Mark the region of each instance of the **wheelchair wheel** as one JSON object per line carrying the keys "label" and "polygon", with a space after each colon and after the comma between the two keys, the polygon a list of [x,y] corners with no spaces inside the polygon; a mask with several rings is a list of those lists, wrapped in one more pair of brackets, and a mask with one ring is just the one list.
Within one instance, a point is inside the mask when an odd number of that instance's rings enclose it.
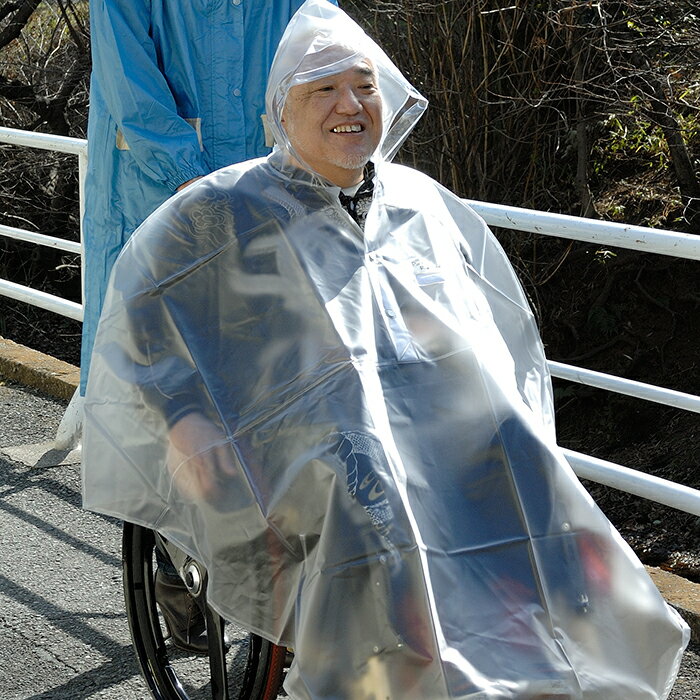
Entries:
{"label": "wheelchair wheel", "polygon": [[208,635],[211,642],[208,656],[192,655],[178,649],[165,640],[165,627],[156,604],[154,586],[156,536],[154,531],[125,522],[123,530],[122,554],[126,610],[133,644],[142,674],[153,697],[157,700],[193,700],[197,698],[219,700],[274,700],[280,691],[287,653],[285,648],[277,646],[230,623],[226,623],[226,631],[231,646],[226,650],[223,640],[224,621],[208,607],[206,618]]}

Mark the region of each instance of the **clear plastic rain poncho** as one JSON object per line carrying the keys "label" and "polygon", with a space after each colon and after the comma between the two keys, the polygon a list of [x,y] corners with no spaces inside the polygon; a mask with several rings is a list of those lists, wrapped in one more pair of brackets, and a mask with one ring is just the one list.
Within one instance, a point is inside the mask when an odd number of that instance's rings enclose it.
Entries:
{"label": "clear plastic rain poncho", "polygon": [[[270,157],[219,170],[167,202],[135,233],[116,265],[98,334],[86,402],[84,453],[84,506],[156,529],[209,569],[209,603],[225,617],[296,651],[285,687],[293,699],[443,700],[449,698],[647,700],[667,697],[688,637],[685,623],[665,604],[641,565],[582,488],[555,443],[548,373],[535,322],[505,254],[479,217],[452,194],[419,172],[387,162],[425,108],[425,101],[348,17],[322,0],[308,0],[289,25],[272,68],[267,98],[268,118],[280,146]],[[377,69],[383,102],[384,140],[375,154],[374,194],[363,229],[349,216],[324,178],[295,164],[280,119],[289,88],[345,69],[364,57]]]}

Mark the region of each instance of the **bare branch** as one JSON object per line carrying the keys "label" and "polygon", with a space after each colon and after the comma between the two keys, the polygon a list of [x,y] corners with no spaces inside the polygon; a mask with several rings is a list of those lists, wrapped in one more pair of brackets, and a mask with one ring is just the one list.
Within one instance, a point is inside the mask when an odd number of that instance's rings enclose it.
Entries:
{"label": "bare branch", "polygon": [[7,3],[0,9],[0,20],[4,19],[14,10],[15,14],[10,21],[0,33],[0,49],[6,46],[12,41],[18,37],[26,25],[35,9],[36,9],[42,0],[22,0],[21,2]]}

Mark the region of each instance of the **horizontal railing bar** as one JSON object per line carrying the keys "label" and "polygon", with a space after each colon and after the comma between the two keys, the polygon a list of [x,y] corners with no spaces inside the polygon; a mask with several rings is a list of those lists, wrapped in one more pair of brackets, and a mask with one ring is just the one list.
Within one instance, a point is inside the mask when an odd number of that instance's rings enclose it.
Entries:
{"label": "horizontal railing bar", "polygon": [[611,375],[560,363],[549,360],[548,365],[552,376],[590,386],[686,410],[700,413],[700,396],[685,393]]}
{"label": "horizontal railing bar", "polygon": [[696,260],[700,260],[700,236],[585,218],[464,199],[489,225],[569,239],[679,257]]}
{"label": "horizontal railing bar", "polygon": [[22,130],[5,127],[0,127],[0,143],[6,143],[12,145],[22,146],[62,152],[76,155],[80,155],[87,152],[87,140],[72,137],[50,134],[39,132],[30,132]]}
{"label": "horizontal railing bar", "polygon": [[83,320],[83,309],[82,305],[76,303],[50,294],[8,281],[4,279],[0,279],[0,295],[31,304],[79,321]]}
{"label": "horizontal railing bar", "polygon": [[79,254],[81,253],[81,247],[80,243],[25,230],[0,224],[0,235],[19,240],[55,248],[69,252]]}
{"label": "horizontal railing bar", "polygon": [[578,477],[594,481],[685,512],[700,516],[700,490],[695,489],[613,463],[570,450],[563,449],[565,456]]}

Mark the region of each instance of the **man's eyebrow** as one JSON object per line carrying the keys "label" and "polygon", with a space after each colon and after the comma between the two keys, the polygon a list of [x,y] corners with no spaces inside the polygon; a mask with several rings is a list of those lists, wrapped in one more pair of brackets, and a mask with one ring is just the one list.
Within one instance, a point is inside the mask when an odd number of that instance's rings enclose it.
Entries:
{"label": "man's eyebrow", "polygon": [[368,66],[358,66],[353,70],[358,74],[362,76],[369,77],[376,79],[376,71],[372,68]]}

